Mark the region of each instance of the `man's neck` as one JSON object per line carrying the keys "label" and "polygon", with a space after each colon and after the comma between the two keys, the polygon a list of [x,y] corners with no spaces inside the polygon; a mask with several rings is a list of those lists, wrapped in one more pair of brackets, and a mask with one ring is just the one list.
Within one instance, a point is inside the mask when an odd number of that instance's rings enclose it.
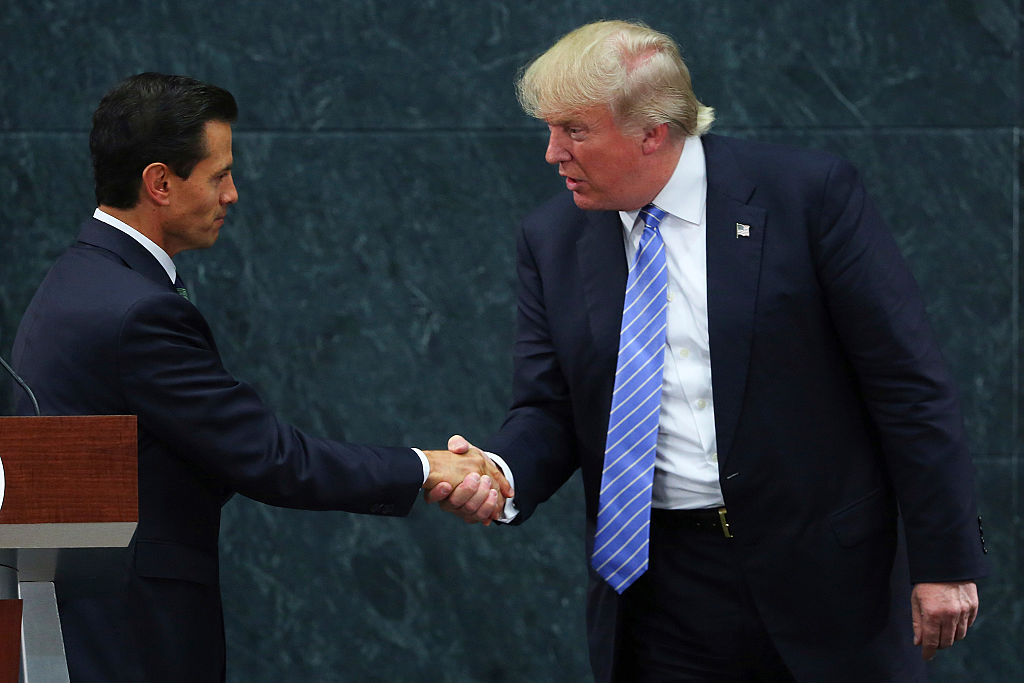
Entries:
{"label": "man's neck", "polygon": [[649,176],[650,180],[645,187],[654,188],[653,192],[638,208],[652,202],[655,198],[668,183],[675,171],[680,159],[685,143],[685,137],[678,140],[672,139],[655,153],[656,157],[652,161]]}
{"label": "man's neck", "polygon": [[156,224],[143,208],[139,205],[130,209],[122,209],[100,204],[98,208],[102,211],[130,226],[148,238],[166,252],[167,250],[163,242],[163,237],[161,233],[155,226]]}
{"label": "man's neck", "polygon": [[123,232],[140,244],[159,262],[167,274],[171,282],[175,281],[177,273],[176,268],[169,254],[160,246],[133,226],[129,221],[132,217],[130,213],[114,209],[114,213],[110,213],[111,207],[100,205],[94,214],[94,218],[108,224],[112,227]]}
{"label": "man's neck", "polygon": [[681,157],[685,144],[685,137],[678,140],[672,139],[662,152],[660,156],[658,170],[660,177],[660,188],[664,187],[673,175]]}

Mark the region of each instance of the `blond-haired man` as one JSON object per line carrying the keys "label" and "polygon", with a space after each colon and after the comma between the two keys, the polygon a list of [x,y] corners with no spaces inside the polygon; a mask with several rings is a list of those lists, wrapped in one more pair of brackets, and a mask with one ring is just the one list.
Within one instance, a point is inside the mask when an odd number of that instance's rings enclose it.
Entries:
{"label": "blond-haired man", "polygon": [[[545,159],[564,177],[567,190],[526,217],[518,241],[519,292],[513,405],[502,429],[485,444],[510,468],[517,496],[507,504],[506,519],[522,522],[580,467],[585,488],[590,579],[588,622],[592,665],[598,680],[912,680],[923,675],[922,659],[964,637],[978,610],[975,579],[986,572],[973,491],[973,474],[953,386],[929,330],[915,283],[851,164],[834,156],[709,135],[714,112],[697,100],[675,42],[645,25],[613,21],[586,25],[565,36],[526,69],[517,86],[521,104],[551,130]],[[662,330],[641,369],[628,364],[647,352],[627,330],[638,308],[654,312],[641,327]],[[467,517],[477,507],[468,486],[442,505]],[[653,367],[654,392],[632,390],[628,383]],[[897,539],[897,508],[906,528],[906,548]],[[654,405],[628,402],[636,395],[655,399]],[[654,414],[651,429],[637,419]],[[637,281],[650,298],[632,292]]]}

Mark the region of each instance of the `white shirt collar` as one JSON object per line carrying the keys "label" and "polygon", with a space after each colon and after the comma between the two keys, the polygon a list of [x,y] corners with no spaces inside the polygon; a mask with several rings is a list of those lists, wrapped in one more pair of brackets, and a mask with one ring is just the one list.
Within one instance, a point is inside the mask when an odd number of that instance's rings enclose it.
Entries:
{"label": "white shirt collar", "polygon": [[[699,226],[704,215],[706,200],[707,178],[705,160],[702,143],[698,136],[689,136],[686,140],[675,170],[669,180],[656,196],[653,203],[670,214],[688,223]],[[639,213],[638,209],[630,212],[619,212],[624,225],[633,226]]]}
{"label": "white shirt collar", "polygon": [[148,250],[157,260],[166,272],[172,284],[176,281],[176,267],[168,254],[154,242],[136,229],[98,208],[94,212],[93,217],[127,234]]}

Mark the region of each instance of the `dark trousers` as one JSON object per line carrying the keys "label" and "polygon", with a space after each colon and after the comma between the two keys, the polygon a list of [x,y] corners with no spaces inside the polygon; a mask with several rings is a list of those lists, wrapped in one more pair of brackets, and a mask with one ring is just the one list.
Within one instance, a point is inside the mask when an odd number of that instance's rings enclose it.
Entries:
{"label": "dark trousers", "polygon": [[656,511],[652,518],[648,570],[622,595],[621,648],[615,679],[622,682],[651,683],[694,681],[794,681],[776,651],[760,619],[743,580],[733,540],[706,530],[698,530],[671,523],[673,512]]}

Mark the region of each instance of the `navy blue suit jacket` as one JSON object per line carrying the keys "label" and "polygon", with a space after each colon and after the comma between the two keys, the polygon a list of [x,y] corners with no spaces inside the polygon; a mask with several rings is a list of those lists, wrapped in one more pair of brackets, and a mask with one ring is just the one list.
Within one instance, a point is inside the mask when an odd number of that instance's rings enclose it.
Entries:
{"label": "navy blue suit jacket", "polygon": [[[235,492],[272,505],[390,515],[407,515],[422,483],[422,465],[411,449],[368,447],[313,438],[278,420],[252,389],[225,371],[208,325],[197,308],[175,292],[159,262],[132,238],[97,220],[89,219],[82,227],[78,242],[58,259],[33,298],[17,331],[12,363],[37,394],[43,414],[133,414],[138,416],[139,464],[139,524],[118,576],[110,582],[58,583],[56,589],[73,681],[218,681],[224,678],[224,640],[218,569],[218,537],[221,507]],[[31,407],[22,399],[17,409],[26,415]]]}
{"label": "navy blue suit jacket", "polygon": [[[971,466],[955,392],[931,334],[914,280],[851,165],[830,155],[707,135],[703,139],[707,168],[707,261],[709,328],[720,481],[732,528],[745,562],[750,590],[781,655],[800,680],[875,679],[914,666],[905,554],[897,551],[897,505],[905,523],[911,581],[967,580],[984,574]],[[518,241],[518,309],[513,404],[504,426],[486,445],[507,460],[515,476],[516,503],[524,520],[580,467],[585,488],[588,554],[593,538],[627,269],[618,213],[581,211],[566,191],[526,217]],[[592,572],[587,611],[592,661],[598,680],[607,680],[614,664],[617,595]],[[749,237],[737,236],[737,224],[749,226]],[[902,565],[902,580],[890,580]]]}

